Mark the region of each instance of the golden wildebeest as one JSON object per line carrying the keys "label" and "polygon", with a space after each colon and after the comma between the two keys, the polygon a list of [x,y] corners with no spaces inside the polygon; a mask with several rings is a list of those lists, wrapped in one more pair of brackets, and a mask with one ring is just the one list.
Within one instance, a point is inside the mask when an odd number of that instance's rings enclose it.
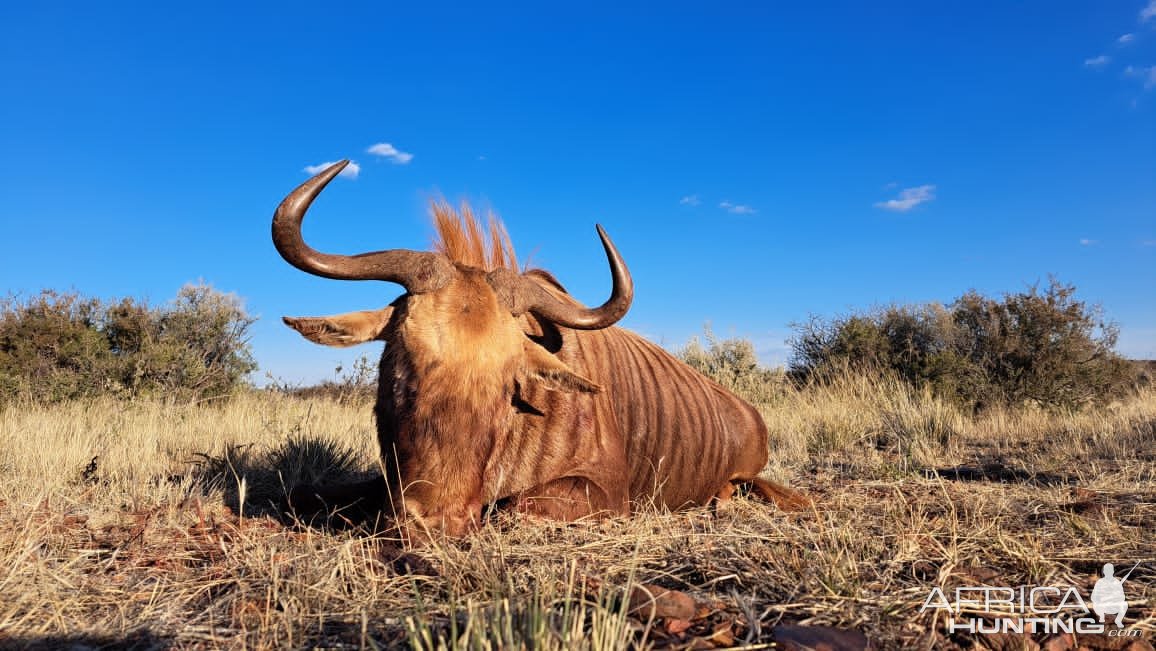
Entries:
{"label": "golden wildebeest", "polygon": [[484,505],[500,502],[529,513],[567,521],[593,514],[626,514],[635,506],[651,503],[671,509],[730,499],[736,484],[749,483],[757,493],[788,509],[807,503],[796,493],[758,477],[768,458],[768,432],[756,409],[639,335],[612,325],[626,314],[633,297],[632,279],[618,251],[599,225],[598,230],[614,280],[610,298],[600,308],[583,308],[547,271],[518,271],[505,229],[491,219],[488,236],[472,214],[457,214],[446,205],[434,205],[440,239],[434,252],[387,250],[350,256],[319,253],[302,241],[302,218],[315,197],[347,164],[343,160],[310,179],[285,198],[276,211],[272,226],[273,243],[285,261],[308,273],[339,280],[382,280],[400,284],[407,291],[385,308],[323,317],[284,318],[284,322],[313,342],[339,347],[384,340],[375,412],[385,478],[367,499],[380,503],[408,535],[438,531],[457,536],[478,525]]}

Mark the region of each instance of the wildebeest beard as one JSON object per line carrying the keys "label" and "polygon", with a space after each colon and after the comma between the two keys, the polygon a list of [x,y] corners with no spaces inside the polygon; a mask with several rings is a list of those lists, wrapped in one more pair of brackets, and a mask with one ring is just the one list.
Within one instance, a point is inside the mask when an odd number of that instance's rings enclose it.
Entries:
{"label": "wildebeest beard", "polygon": [[[420,367],[402,346],[389,345],[382,357],[376,413],[379,440],[393,514],[401,521],[415,518],[425,526],[441,529],[468,529],[476,525],[483,504],[498,499],[497,486],[487,486],[484,475],[487,463],[499,442],[517,423],[513,406],[516,360],[489,376],[479,376],[476,369],[456,368],[434,359]],[[468,510],[455,505],[468,505]]]}

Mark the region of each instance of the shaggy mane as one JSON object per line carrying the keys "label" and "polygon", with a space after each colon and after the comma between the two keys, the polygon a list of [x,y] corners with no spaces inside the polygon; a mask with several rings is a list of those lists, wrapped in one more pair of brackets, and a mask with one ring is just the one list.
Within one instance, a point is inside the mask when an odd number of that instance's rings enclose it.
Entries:
{"label": "shaggy mane", "polygon": [[445,200],[433,200],[430,209],[437,235],[434,250],[446,256],[453,262],[491,271],[500,268],[517,270],[517,259],[506,229],[498,217],[492,212],[488,212],[485,226],[468,203],[463,201],[457,210]]}

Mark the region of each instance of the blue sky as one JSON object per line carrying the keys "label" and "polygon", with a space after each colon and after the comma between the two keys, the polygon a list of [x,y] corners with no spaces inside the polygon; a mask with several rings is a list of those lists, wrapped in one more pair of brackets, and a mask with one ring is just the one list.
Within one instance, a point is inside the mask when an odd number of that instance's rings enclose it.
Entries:
{"label": "blue sky", "polygon": [[609,291],[608,271],[592,225],[603,223],[627,259],[636,281],[636,302],[623,325],[675,348],[710,322],[718,335],[751,338],[766,363],[784,362],[789,323],[892,302],[949,301],[970,288],[998,296],[1056,275],[1121,324],[1123,354],[1156,357],[1156,0],[1008,3],[582,3],[544,9],[543,4],[365,3],[5,3],[0,12],[0,177],[3,187],[0,289],[26,295],[48,286],[103,297],[131,295],[162,303],[197,278],[242,296],[255,316],[252,344],[262,369],[289,381],[316,380],[369,348],[345,352],[313,346],[280,324],[279,315],[324,314],[384,306],[400,292],[393,284],[330,281],[302,274],[280,260],[269,241],[269,217],[282,196],[307,177],[305,167],[348,157],[361,167],[357,178],[335,180],[306,221],[306,238],[319,249],[347,253],[396,247],[426,249],[432,236],[424,205],[431,196],[470,200],[501,213],[521,256],[555,272],[581,301],[600,304]]}

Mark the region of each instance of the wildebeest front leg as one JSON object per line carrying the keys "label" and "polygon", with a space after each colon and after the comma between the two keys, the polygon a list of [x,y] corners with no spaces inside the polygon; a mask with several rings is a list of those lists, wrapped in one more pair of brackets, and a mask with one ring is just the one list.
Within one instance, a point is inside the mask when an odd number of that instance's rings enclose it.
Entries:
{"label": "wildebeest front leg", "polygon": [[612,515],[624,514],[629,512],[624,498],[616,499],[586,477],[564,477],[546,483],[524,492],[517,498],[516,509],[520,512],[531,514],[546,518],[567,521],[576,520],[593,514]]}

